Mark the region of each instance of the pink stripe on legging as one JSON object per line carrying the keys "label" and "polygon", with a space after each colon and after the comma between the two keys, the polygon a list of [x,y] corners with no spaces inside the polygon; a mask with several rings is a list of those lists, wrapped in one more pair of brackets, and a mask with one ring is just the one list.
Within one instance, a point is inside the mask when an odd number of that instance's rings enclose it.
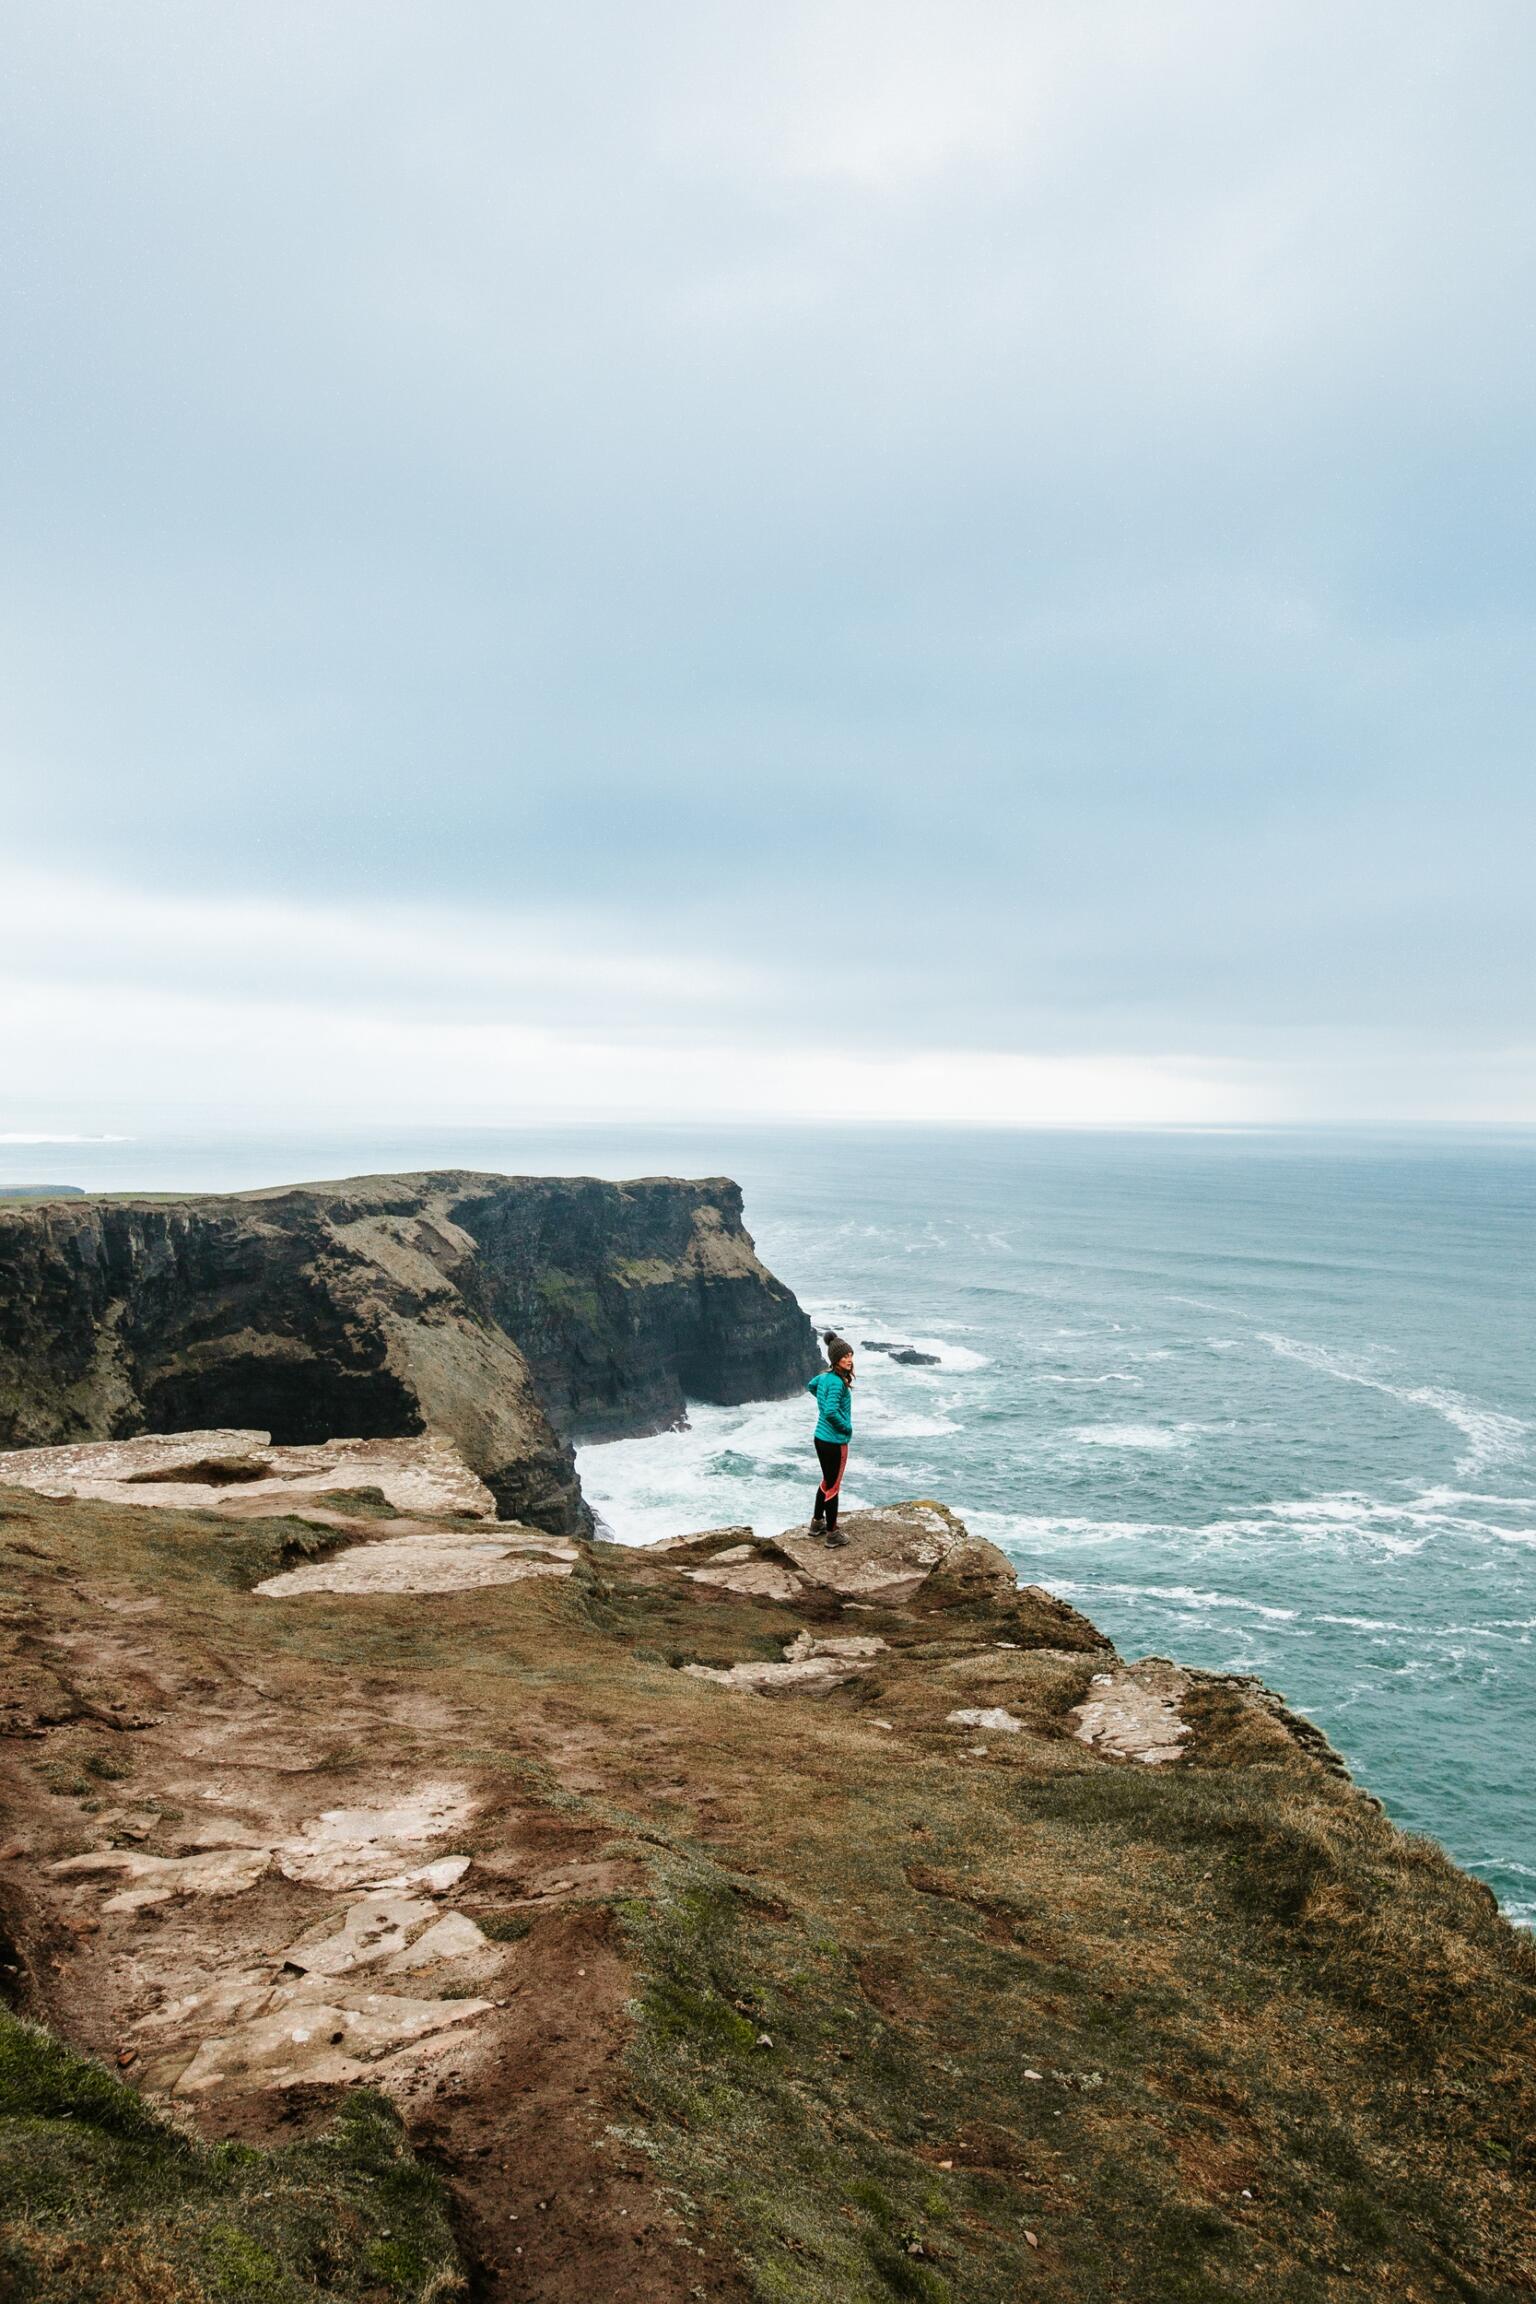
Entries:
{"label": "pink stripe on legging", "polygon": [[829,1501],[839,1494],[845,1470],[848,1451],[847,1444],[840,1448],[837,1480],[829,1489],[823,1480],[821,1492]]}

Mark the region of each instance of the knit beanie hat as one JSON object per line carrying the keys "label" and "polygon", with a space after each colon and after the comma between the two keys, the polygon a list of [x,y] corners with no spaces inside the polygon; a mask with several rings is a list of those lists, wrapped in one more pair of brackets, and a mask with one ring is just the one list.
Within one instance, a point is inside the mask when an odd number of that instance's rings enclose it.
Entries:
{"label": "knit beanie hat", "polygon": [[829,1366],[835,1367],[839,1361],[852,1355],[852,1346],[835,1331],[830,1329],[823,1332],[823,1341],[826,1349]]}

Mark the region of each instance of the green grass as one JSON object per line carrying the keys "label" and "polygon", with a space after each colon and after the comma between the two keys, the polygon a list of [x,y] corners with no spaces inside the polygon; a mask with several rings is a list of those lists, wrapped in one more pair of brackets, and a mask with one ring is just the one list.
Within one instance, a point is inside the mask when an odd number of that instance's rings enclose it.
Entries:
{"label": "green grass", "polygon": [[1275,1770],[1147,1775],[1092,1769],[995,1777],[985,1810],[912,1778],[830,1847],[787,1806],[774,1820],[778,1907],[763,1869],[742,1881],[697,1843],[651,1854],[657,1896],[623,1913],[645,1988],[632,2064],[658,2162],[685,2197],[712,2200],[763,2304],[877,2304],[894,2296],[1005,2304],[1034,2292],[1096,2304],[1319,2304],[1385,2281],[1396,2297],[1502,2304],[1526,2291],[1502,2272],[1467,2165],[1518,2166],[1531,2108],[1528,2075],[1511,2081],[1506,2120],[1487,2132],[1509,2040],[1530,2034],[1536,1959],[1436,1849],[1397,1834],[1346,1786]]}
{"label": "green grass", "polygon": [[344,2098],[330,2126],[316,2138],[267,2151],[230,2142],[206,2146],[150,2109],[132,2089],[37,2027],[0,2013],[0,2292],[10,2304],[446,2304],[466,2293],[438,2179],[411,2155],[395,2112],[380,2095],[362,2090]]}
{"label": "green grass", "polygon": [[[617,1548],[595,1547],[575,1578],[439,1599],[267,1608],[236,1589],[230,1527],[207,1518],[31,1502],[15,1559],[43,1624],[73,1628],[85,1604],[62,1575],[132,1577],[161,1600],[154,1637],[245,1671],[302,1717],[332,1685],[366,1692],[376,1725],[339,1724],[330,1767],[465,1774],[486,1801],[466,1846],[493,1850],[508,1810],[542,1810],[645,1871],[612,1908],[632,1969],[629,2095],[613,2112],[693,2231],[741,2271],[754,2304],[1024,2304],[1338,2304],[1367,2293],[1405,2304],[1512,2304],[1535,2293],[1536,1950],[1435,1847],[1410,1837],[1233,1683],[1197,1681],[1187,1708],[1199,1731],[1176,1769],[1109,1767],[1072,1740],[1063,1716],[1100,1662],[1068,1624],[942,1590],[918,1616],[859,1615],[894,1644],[874,1674],[819,1704],[735,1698],[668,1669],[672,1662],[778,1653],[790,1622],[820,1629],[832,1611],[812,1593],[792,1613],[705,1589]],[[347,2226],[345,2164],[324,2164],[325,2232],[348,2237],[346,2264],[305,2289],[263,2218],[297,2232],[303,2148],[226,2162],[170,2133],[133,2154],[122,2245],[138,2251],[100,2301],[404,2296],[394,2216]],[[962,1761],[943,1716],[955,1702],[1007,1702],[1028,1725],[982,1765]],[[106,2248],[117,2224],[82,2181],[84,2227],[40,2224],[38,2246]],[[85,1728],[68,1727],[29,1765],[93,1792]],[[579,1791],[560,1780],[557,1736],[588,1729]],[[155,1792],[150,1739],[113,1739],[134,1758],[136,1801]],[[144,2270],[169,2230],[188,2237],[159,2288]],[[163,2161],[178,2208],[157,2223],[148,2171]],[[35,2296],[95,2300],[75,2267]],[[451,1728],[415,1699],[450,1692]]]}

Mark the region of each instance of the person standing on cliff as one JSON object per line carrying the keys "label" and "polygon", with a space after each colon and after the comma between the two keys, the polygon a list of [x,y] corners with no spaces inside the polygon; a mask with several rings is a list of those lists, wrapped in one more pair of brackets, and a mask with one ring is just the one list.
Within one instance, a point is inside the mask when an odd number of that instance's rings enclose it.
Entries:
{"label": "person standing on cliff", "polygon": [[807,1389],[817,1402],[819,1414],[814,1437],[821,1473],[810,1526],[811,1534],[824,1536],[828,1544],[843,1545],[848,1539],[837,1532],[839,1498],[852,1432],[851,1388],[854,1378],[853,1348],[832,1330],[823,1333],[830,1367],[808,1382]]}

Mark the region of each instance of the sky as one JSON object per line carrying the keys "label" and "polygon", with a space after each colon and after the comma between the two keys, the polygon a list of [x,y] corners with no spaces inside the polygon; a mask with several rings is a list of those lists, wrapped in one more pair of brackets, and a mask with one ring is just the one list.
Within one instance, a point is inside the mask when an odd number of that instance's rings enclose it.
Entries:
{"label": "sky", "polygon": [[1536,1121],[1532,956],[1536,693],[1536,16],[1524,0],[819,0],[518,3],[514,0],[9,0],[0,30],[0,1137],[197,1121],[504,1124],[551,1115],[1087,1123]]}

